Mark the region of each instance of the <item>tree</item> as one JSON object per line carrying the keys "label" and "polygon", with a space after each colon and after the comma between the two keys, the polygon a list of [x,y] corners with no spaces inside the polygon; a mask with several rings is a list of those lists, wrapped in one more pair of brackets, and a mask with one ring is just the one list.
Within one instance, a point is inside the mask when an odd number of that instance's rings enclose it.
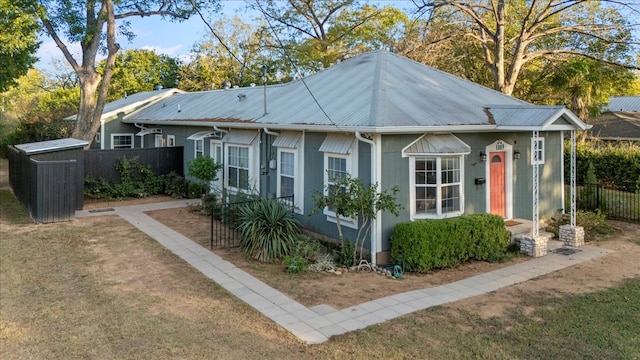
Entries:
{"label": "tree", "polygon": [[499,0],[474,0],[470,1],[448,0],[421,0],[417,10],[429,13],[432,18],[442,17],[455,20],[457,25],[452,33],[446,35],[471,39],[481,47],[483,59],[492,76],[494,88],[508,95],[512,94],[525,64],[541,59],[551,62],[555,62],[570,56],[582,57],[631,69],[637,68],[632,63],[632,47],[634,41],[628,20],[622,13],[633,10],[632,4],[614,0],[593,1],[571,0],[511,1]]}
{"label": "tree", "polygon": [[[125,97],[127,94],[131,94],[143,91],[152,91],[157,85],[167,88],[172,88],[177,86],[179,64],[178,60],[167,55],[158,55],[153,50],[128,50],[123,53],[117,53],[107,99],[109,101]],[[99,73],[103,73],[106,65],[106,61],[101,61],[97,68]]]}
{"label": "tree", "polygon": [[313,197],[316,208],[314,212],[321,211],[328,207],[336,213],[336,224],[340,242],[344,244],[344,239],[341,222],[341,218],[354,219],[360,218],[360,222],[357,235],[354,241],[355,245],[353,255],[354,263],[358,265],[358,260],[362,259],[364,241],[369,234],[372,220],[376,219],[378,212],[386,211],[398,216],[401,206],[396,203],[396,195],[399,187],[394,186],[389,193],[385,191],[378,192],[378,183],[365,186],[359,178],[352,178],[348,173],[338,178],[334,178],[334,184],[326,185],[323,193],[318,191],[314,192]]}
{"label": "tree", "polygon": [[299,71],[303,75],[326,68],[335,63],[359,53],[376,49],[384,46],[393,47],[394,43],[401,35],[408,20],[407,16],[402,11],[389,6],[381,8],[369,5],[361,6],[354,0],[291,0],[285,1],[268,0],[256,2],[253,7],[263,13],[275,33],[277,42],[270,45],[285,52],[288,58]]}
{"label": "tree", "polygon": [[[179,89],[190,91],[203,91],[222,87],[223,82],[228,81],[234,86],[248,86],[262,82],[263,71],[262,66],[266,65],[269,70],[280,70],[281,66],[274,51],[266,47],[265,43],[269,41],[269,34],[262,25],[255,26],[244,22],[237,16],[232,19],[221,19],[212,24],[210,28],[211,32],[195,45],[192,51],[193,61],[180,67],[179,76]],[[271,74],[268,78],[269,83],[287,80],[277,76],[283,72],[279,71],[275,74]]]}
{"label": "tree", "polygon": [[205,156],[198,156],[192,160],[187,162],[187,167],[189,175],[192,176],[198,180],[202,197],[210,188],[210,183],[216,180],[218,171],[222,168],[222,164],[215,163],[211,157]]}
{"label": "tree", "polygon": [[[105,105],[117,55],[120,47],[116,40],[117,31],[130,38],[134,36],[125,19],[137,16],[159,16],[179,21],[187,19],[197,10],[205,7],[210,8],[216,5],[217,1],[189,0],[167,0],[125,1],[103,0],[67,1],[38,0],[35,10],[46,32],[54,41],[78,77],[80,85],[80,101],[75,129],[72,136],[91,142],[95,133],[100,125],[100,119]],[[70,42],[79,42],[82,50],[82,58],[79,62],[70,51],[65,38]],[[106,53],[105,65],[102,73],[97,72],[97,56],[99,51]],[[124,21],[117,30],[116,21]]]}
{"label": "tree", "polygon": [[15,85],[15,79],[25,75],[27,72],[37,60],[34,55],[40,45],[37,34],[39,27],[36,17],[31,13],[25,12],[23,9],[29,5],[30,1],[26,0],[0,0],[0,92],[6,91],[10,86]]}

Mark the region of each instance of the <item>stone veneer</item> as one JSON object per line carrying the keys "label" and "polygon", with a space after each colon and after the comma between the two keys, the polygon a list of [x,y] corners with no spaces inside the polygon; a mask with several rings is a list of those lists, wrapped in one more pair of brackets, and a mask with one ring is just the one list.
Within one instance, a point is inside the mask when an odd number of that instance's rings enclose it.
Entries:
{"label": "stone veneer", "polygon": [[565,245],[577,247],[584,245],[584,228],[580,226],[573,227],[570,225],[563,225],[559,227],[559,240],[563,242]]}
{"label": "stone veneer", "polygon": [[518,243],[520,247],[520,251],[527,254],[529,256],[536,257],[541,257],[547,255],[547,247],[548,237],[544,236],[539,236],[535,237],[529,236],[518,236],[516,239],[516,243]]}

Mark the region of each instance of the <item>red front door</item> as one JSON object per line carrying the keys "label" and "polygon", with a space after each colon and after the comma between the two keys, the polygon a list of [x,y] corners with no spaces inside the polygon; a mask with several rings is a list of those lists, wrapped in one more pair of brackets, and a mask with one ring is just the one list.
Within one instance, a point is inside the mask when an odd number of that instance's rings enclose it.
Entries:
{"label": "red front door", "polygon": [[504,217],[506,212],[505,180],[505,152],[492,152],[489,154],[490,166],[490,213]]}

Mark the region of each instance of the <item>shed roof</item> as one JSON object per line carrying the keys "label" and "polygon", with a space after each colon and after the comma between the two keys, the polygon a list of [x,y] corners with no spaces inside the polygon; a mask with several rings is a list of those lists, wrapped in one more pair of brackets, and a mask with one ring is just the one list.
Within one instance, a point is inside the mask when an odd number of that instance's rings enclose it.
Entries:
{"label": "shed roof", "polygon": [[592,128],[588,134],[591,137],[606,140],[627,140],[640,141],[640,112],[608,112],[602,114],[598,120],[594,123]]}
{"label": "shed roof", "polygon": [[37,142],[15,145],[15,148],[29,155],[34,154],[43,153],[73,149],[82,148],[87,145],[89,145],[87,141],[71,138],[65,138],[61,139]]}

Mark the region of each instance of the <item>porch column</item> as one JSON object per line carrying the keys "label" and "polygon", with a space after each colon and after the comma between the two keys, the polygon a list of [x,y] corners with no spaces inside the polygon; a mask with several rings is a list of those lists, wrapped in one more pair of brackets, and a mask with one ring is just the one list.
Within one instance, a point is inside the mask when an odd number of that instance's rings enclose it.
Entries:
{"label": "porch column", "polygon": [[520,251],[525,253],[530,256],[535,257],[539,257],[547,255],[547,243],[548,239],[544,236],[540,236],[539,231],[540,224],[539,217],[539,163],[538,158],[540,141],[539,140],[539,131],[535,130],[532,134],[531,156],[530,160],[532,163],[532,225],[531,236],[524,236],[519,238],[518,241],[520,245]]}
{"label": "porch column", "polygon": [[576,201],[576,137],[575,130],[571,130],[571,143],[570,166],[570,224],[560,226],[559,231],[559,238],[565,245],[574,246],[580,246],[584,245],[584,231],[583,227],[577,226],[576,219],[576,212],[577,210]]}

